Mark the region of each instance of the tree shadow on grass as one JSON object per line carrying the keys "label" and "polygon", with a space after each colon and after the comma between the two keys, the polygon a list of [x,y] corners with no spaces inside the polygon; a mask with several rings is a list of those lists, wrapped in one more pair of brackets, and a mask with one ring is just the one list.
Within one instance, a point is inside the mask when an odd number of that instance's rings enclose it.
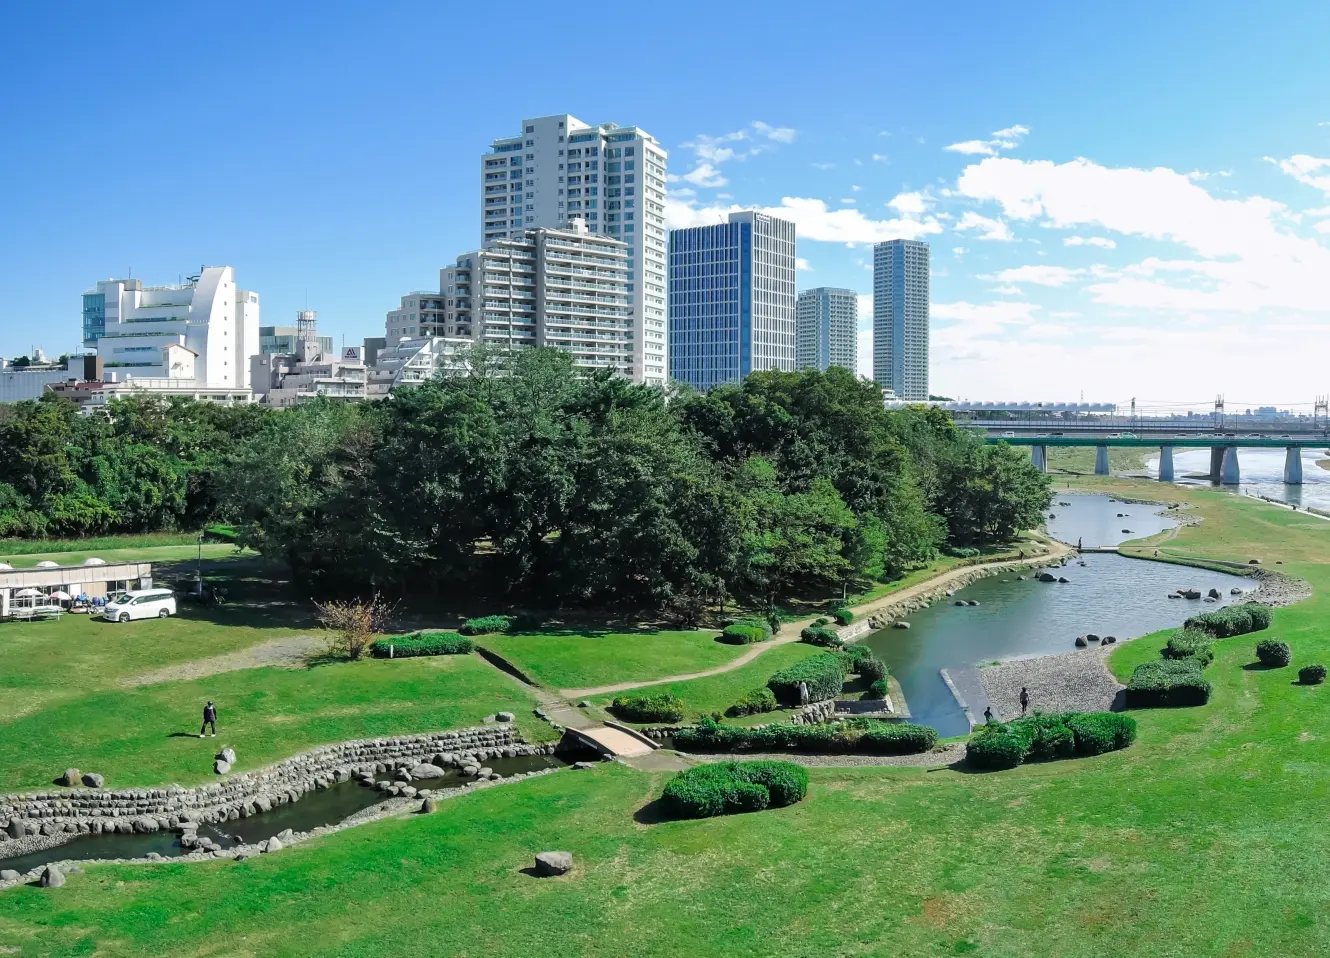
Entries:
{"label": "tree shadow on grass", "polygon": [[665,822],[677,820],[674,816],[670,815],[663,799],[658,798],[649,802],[634,812],[633,817],[634,821],[643,825],[653,825]]}
{"label": "tree shadow on grass", "polygon": [[1242,667],[1244,671],[1273,671],[1287,666],[1272,666],[1258,661],[1246,664]]}

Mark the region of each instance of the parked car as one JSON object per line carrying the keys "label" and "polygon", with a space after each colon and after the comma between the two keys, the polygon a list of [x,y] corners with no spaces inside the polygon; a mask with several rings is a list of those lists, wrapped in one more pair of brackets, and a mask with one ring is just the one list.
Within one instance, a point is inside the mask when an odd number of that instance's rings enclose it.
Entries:
{"label": "parked car", "polygon": [[1003,438],[1015,438],[1015,431],[1005,431],[1002,435]]}
{"label": "parked car", "polygon": [[177,609],[174,593],[168,588],[131,591],[119,594],[107,604],[102,613],[104,620],[120,622],[157,617],[164,618],[176,614]]}

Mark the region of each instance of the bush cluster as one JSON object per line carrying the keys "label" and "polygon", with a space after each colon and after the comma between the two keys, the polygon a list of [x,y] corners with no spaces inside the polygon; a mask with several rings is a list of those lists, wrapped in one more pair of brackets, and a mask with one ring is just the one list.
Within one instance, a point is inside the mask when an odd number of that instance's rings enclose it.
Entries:
{"label": "bush cluster", "polygon": [[1212,689],[1211,685],[1203,676],[1200,666],[1192,659],[1180,659],[1141,664],[1135,669],[1127,684],[1126,702],[1129,707],[1167,707],[1204,705],[1208,700]]}
{"label": "bush cluster", "polygon": [[1185,628],[1174,632],[1161,652],[1165,659],[1191,661],[1203,669],[1213,662],[1214,654],[1212,647],[1213,637],[1210,633],[1194,629]]}
{"label": "bush cluster", "polygon": [[1272,619],[1272,611],[1270,607],[1252,603],[1230,606],[1188,618],[1184,624],[1184,628],[1202,631],[1221,638],[1243,634],[1268,628]]}
{"label": "bush cluster", "polygon": [[944,550],[948,555],[959,558],[972,558],[980,555],[981,550],[972,547],[958,546],[951,546]]}
{"label": "bush cluster", "polygon": [[767,684],[778,700],[784,704],[798,705],[800,701],[799,684],[803,682],[807,683],[809,702],[828,701],[838,696],[843,689],[845,672],[840,656],[828,652],[813,655],[782,670],[771,676]]}
{"label": "bush cluster", "polygon": [[1323,683],[1327,675],[1327,670],[1325,666],[1320,664],[1314,664],[1302,667],[1299,671],[1299,683],[1306,685],[1313,685]]}
{"label": "bush cluster", "polygon": [[464,635],[478,635],[507,632],[513,626],[513,620],[511,616],[503,615],[488,615],[466,620],[459,631]]}
{"label": "bush cluster", "polygon": [[1269,667],[1280,668],[1288,666],[1291,661],[1291,650],[1287,643],[1274,639],[1265,639],[1257,643],[1256,650],[1257,657],[1261,663]]}
{"label": "bush cluster", "polygon": [[683,701],[673,694],[666,691],[654,694],[641,694],[615,697],[611,706],[614,712],[627,721],[642,723],[651,722],[677,722],[682,720],[684,712]]}
{"label": "bush cluster", "polygon": [[848,720],[810,725],[774,724],[759,729],[725,725],[706,720],[696,727],[678,730],[674,737],[675,746],[681,750],[703,752],[761,751],[796,751],[820,754],[864,753],[869,754],[913,754],[928,751],[937,743],[937,733],[931,727],[866,718],[853,718]]}
{"label": "bush cluster", "polygon": [[833,617],[838,624],[842,626],[848,626],[854,621],[855,617],[853,611],[847,608],[838,608],[833,614]]}
{"label": "bush cluster", "polygon": [[871,683],[869,691],[872,698],[877,699],[884,699],[888,694],[888,682],[884,679],[878,679]]}
{"label": "bush cluster", "polygon": [[737,703],[729,707],[726,714],[732,717],[766,713],[774,710],[778,707],[776,699],[770,688],[762,687],[747,692]]}
{"label": "bush cluster", "polygon": [[1014,768],[1026,761],[1048,761],[1079,755],[1095,755],[1127,747],[1136,739],[1136,722],[1131,717],[1118,713],[1070,713],[1048,715],[1038,714],[1008,723],[992,722],[975,730],[967,744],[967,761],[976,768],[991,770]]}
{"label": "bush cluster", "polygon": [[837,654],[842,658],[844,671],[858,675],[863,679],[871,683],[878,680],[885,680],[887,676],[887,667],[880,659],[876,658],[868,647],[858,643],[851,643],[842,647]]}
{"label": "bush cluster", "polygon": [[771,637],[770,627],[765,623],[752,620],[746,620],[733,623],[725,627],[720,636],[721,641],[728,644],[743,645],[765,641]]}
{"label": "bush cluster", "polygon": [[805,643],[821,647],[839,647],[842,643],[837,632],[833,629],[823,625],[814,624],[801,630],[800,640]]}
{"label": "bush cluster", "polygon": [[792,763],[779,761],[753,761],[712,763],[701,765],[680,773],[668,783],[661,797],[669,813],[677,818],[701,818],[791,805],[803,799],[807,792],[808,776],[806,769]]}
{"label": "bush cluster", "polygon": [[393,638],[382,638],[375,641],[371,648],[371,652],[375,657],[386,658],[390,656],[397,658],[421,656],[467,654],[475,650],[475,644],[454,632],[432,631],[420,632]]}

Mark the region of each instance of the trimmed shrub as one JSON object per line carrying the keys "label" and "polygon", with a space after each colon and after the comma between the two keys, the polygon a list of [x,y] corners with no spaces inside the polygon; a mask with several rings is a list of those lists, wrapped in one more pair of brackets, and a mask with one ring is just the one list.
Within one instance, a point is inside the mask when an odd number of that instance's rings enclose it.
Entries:
{"label": "trimmed shrub", "polygon": [[953,557],[962,558],[972,558],[981,554],[979,548],[959,546],[948,546],[943,549],[944,553]]}
{"label": "trimmed shrub", "polygon": [[720,636],[720,641],[728,644],[743,645],[766,641],[771,635],[766,625],[750,621],[734,623],[724,628]]}
{"label": "trimmed shrub", "polygon": [[1116,713],[1071,713],[1039,714],[1007,723],[992,722],[975,730],[967,744],[967,761],[976,768],[991,770],[1014,768],[1026,761],[1043,761],[1068,758],[1074,755],[1095,755],[1127,747],[1135,741],[1136,723],[1131,717]]}
{"label": "trimmed shrub", "polygon": [[679,818],[700,818],[791,805],[803,799],[807,793],[808,775],[805,769],[792,763],[776,761],[755,761],[751,762],[726,762],[701,765],[678,774],[667,784],[661,798],[671,814]]}
{"label": "trimmed shrub", "polygon": [[873,754],[914,754],[930,750],[937,743],[937,732],[930,727],[865,718],[811,725],[775,724],[760,728],[723,725],[705,721],[695,727],[678,730],[674,737],[675,747],[685,751],[708,752],[755,751],[799,751],[820,754],[868,753]]}
{"label": "trimmed shrub", "polygon": [[1213,638],[1209,633],[1193,629],[1183,629],[1174,632],[1161,652],[1164,658],[1174,660],[1187,660],[1195,662],[1202,670],[1213,662],[1214,654],[1211,646]]}
{"label": "trimmed shrub", "polygon": [[768,681],[768,686],[780,702],[795,705],[800,704],[799,683],[807,683],[809,702],[817,702],[835,698],[842,690],[844,683],[844,670],[841,657],[830,653],[813,655],[773,675]]}
{"label": "trimmed shrub", "polygon": [[833,613],[833,617],[838,624],[842,626],[848,626],[854,621],[855,617],[853,611],[847,608],[840,608]]}
{"label": "trimmed shrub", "polygon": [[1212,689],[1210,683],[1204,679],[1201,669],[1193,660],[1185,659],[1146,663],[1137,667],[1128,681],[1126,693],[1126,702],[1129,707],[1179,707],[1203,705],[1208,701]]}
{"label": "trimmed shrub", "polygon": [[628,721],[641,723],[652,722],[677,722],[682,720],[684,712],[683,702],[676,696],[667,692],[653,694],[643,694],[615,697],[610,708],[618,715]]}
{"label": "trimmed shrub", "polygon": [[1291,661],[1291,650],[1287,643],[1273,639],[1266,639],[1257,643],[1256,654],[1260,662],[1269,667],[1280,668],[1288,666]]}
{"label": "trimmed shrub", "polygon": [[1299,670],[1299,683],[1306,685],[1312,685],[1321,684],[1325,679],[1327,675],[1327,668],[1323,665],[1317,664],[1313,664],[1304,667]]}
{"label": "trimmed shrub", "polygon": [[859,676],[870,683],[886,679],[888,672],[886,665],[879,659],[871,656],[858,661],[856,671]]}
{"label": "trimmed shrub", "polygon": [[872,682],[869,691],[872,698],[877,699],[884,699],[888,694],[888,682],[884,679],[879,679]]}
{"label": "trimmed shrub", "polygon": [[774,710],[778,707],[776,699],[770,688],[762,687],[750,691],[736,703],[728,708],[726,714],[732,717],[766,713]]}
{"label": "trimmed shrub", "polygon": [[415,633],[404,636],[377,639],[371,647],[371,654],[384,659],[390,656],[396,658],[439,655],[468,654],[475,650],[474,643],[454,632],[433,631]]}
{"label": "trimmed shrub", "polygon": [[814,620],[813,625],[815,627],[825,626],[829,624],[829,620],[825,617],[820,617]]}
{"label": "trimmed shrub", "polygon": [[506,632],[512,627],[513,621],[512,617],[505,615],[489,615],[481,617],[468,619],[459,630],[461,634],[470,636]]}
{"label": "trimmed shrub", "polygon": [[801,629],[800,640],[805,643],[821,647],[838,647],[842,644],[838,634],[832,629],[824,626],[814,625]]}
{"label": "trimmed shrub", "polygon": [[1261,630],[1269,626],[1272,615],[1270,607],[1247,603],[1223,608],[1188,618],[1184,624],[1184,628],[1206,632],[1216,637],[1223,638]]}
{"label": "trimmed shrub", "polygon": [[779,612],[774,609],[767,614],[766,621],[770,635],[774,636],[780,632],[782,625],[782,621]]}

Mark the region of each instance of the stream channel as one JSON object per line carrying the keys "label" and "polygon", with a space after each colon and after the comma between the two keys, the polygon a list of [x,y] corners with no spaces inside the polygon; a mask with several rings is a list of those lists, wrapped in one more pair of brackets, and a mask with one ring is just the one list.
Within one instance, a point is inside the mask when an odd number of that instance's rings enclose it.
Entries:
{"label": "stream channel", "polygon": [[[983,697],[977,667],[996,661],[1074,651],[1074,638],[1087,633],[1116,636],[1119,641],[1181,624],[1189,616],[1243,598],[1229,595],[1232,588],[1253,589],[1249,578],[1178,565],[1124,557],[1114,553],[1088,553],[1057,570],[1069,583],[1041,583],[1029,572],[1026,581],[1017,581],[1017,573],[1007,572],[976,581],[952,596],[910,616],[910,630],[884,629],[862,639],[899,680],[914,723],[934,726],[943,737],[968,733],[968,720],[940,673],[944,668],[976,714],[983,712]],[[1088,548],[1141,538],[1179,525],[1158,505],[1116,502],[1107,496],[1056,492],[1047,530],[1059,540]],[[1224,598],[1218,603],[1166,598],[1180,588],[1218,589]],[[978,600],[978,606],[956,606],[959,600]]]}
{"label": "stream channel", "polygon": [[[309,831],[319,826],[334,825],[365,809],[388,800],[384,793],[353,780],[306,793],[298,801],[277,807],[268,812],[218,825],[199,825],[198,834],[212,839],[224,848],[266,840],[287,829],[297,832]],[[178,833],[164,830],[149,834],[105,834],[80,836],[60,845],[0,861],[0,869],[12,869],[24,873],[52,862],[146,858],[152,852],[169,859],[191,851],[180,847]],[[505,778],[516,774],[567,766],[576,756],[535,755],[487,760],[486,765]],[[445,776],[415,783],[436,792],[457,789],[474,780],[463,777],[457,769],[449,769]],[[375,780],[392,780],[392,775],[383,774]]]}

